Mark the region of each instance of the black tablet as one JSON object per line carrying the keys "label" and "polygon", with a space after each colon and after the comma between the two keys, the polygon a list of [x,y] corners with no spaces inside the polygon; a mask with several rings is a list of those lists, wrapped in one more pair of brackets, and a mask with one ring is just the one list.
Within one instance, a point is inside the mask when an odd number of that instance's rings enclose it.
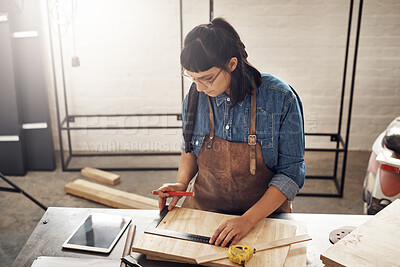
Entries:
{"label": "black tablet", "polygon": [[71,235],[67,239],[61,247],[65,248],[75,249],[105,253],[109,253],[123,233],[131,221],[131,218],[126,216],[115,215],[100,213],[94,213],[89,215],[82,221]]}

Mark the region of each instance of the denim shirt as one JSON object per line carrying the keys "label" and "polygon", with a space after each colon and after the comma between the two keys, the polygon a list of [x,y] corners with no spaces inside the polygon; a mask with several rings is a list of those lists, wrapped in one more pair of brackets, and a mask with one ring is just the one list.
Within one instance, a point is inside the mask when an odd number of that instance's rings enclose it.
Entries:
{"label": "denim shirt", "polygon": [[[275,173],[269,185],[275,185],[289,200],[293,200],[304,183],[305,177],[305,168],[304,159],[305,143],[302,113],[302,103],[287,83],[269,74],[261,73],[261,84],[257,88],[257,96],[256,131],[257,141],[261,146],[263,159],[266,166]],[[247,95],[243,101],[230,108],[230,97],[223,93],[215,97],[210,97],[215,119],[215,135],[230,142],[243,142],[247,143],[248,139],[250,124],[251,96]],[[209,113],[208,96],[201,92],[199,96],[196,118],[191,141],[193,149],[192,153],[198,156],[205,137],[209,132]],[[186,118],[188,95],[186,95],[183,104],[183,123],[186,124]],[[181,149],[184,150],[184,144],[182,140]]]}

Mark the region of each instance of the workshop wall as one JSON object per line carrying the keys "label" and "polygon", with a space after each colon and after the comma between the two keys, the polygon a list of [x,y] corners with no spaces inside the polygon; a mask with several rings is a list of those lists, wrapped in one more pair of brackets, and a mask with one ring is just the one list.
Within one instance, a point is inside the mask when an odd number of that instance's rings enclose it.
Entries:
{"label": "workshop wall", "polygon": [[[177,113],[181,111],[181,84],[179,58],[180,49],[179,16],[179,0],[126,1],[122,3],[108,0],[78,1],[75,7],[68,1],[60,1],[63,15],[57,19],[56,5],[51,6],[51,21],[57,73],[56,79],[59,90],[63,87],[58,40],[56,34],[59,22],[61,28],[62,44],[69,114]],[[306,132],[337,132],[344,59],[349,7],[349,0],[294,0],[288,1],[254,0],[244,1],[214,0],[214,16],[222,16],[232,23],[241,36],[249,54],[249,61],[262,71],[276,75],[291,84],[303,100]],[[358,58],[350,138],[350,150],[370,150],[374,140],[400,112],[400,2],[395,0],[373,0],[364,2]],[[90,131],[84,130],[73,132],[73,149],[91,151],[136,150],[179,150],[181,130],[138,131],[134,130],[108,130]],[[162,118],[142,119],[85,118],[75,122],[75,126],[84,126],[173,125],[180,122],[166,121]],[[183,5],[183,31],[185,35],[194,25],[208,22],[208,1],[184,0]],[[44,36],[44,50],[47,61],[49,96],[54,123],[56,113],[52,80],[48,37]],[[330,144],[328,139],[319,138],[307,138],[307,147],[325,147]],[[354,50],[350,50],[347,81],[348,92]],[[72,67],[71,59],[79,56],[80,67]],[[356,20],[353,19],[352,40],[350,47],[354,46]],[[355,1],[354,17],[357,17],[358,1]],[[185,91],[190,84],[185,81]],[[53,132],[57,135],[55,122]]]}
{"label": "workshop wall", "polygon": [[[340,98],[342,83],[350,0],[328,1],[313,0],[301,1],[261,1],[257,0],[243,1],[216,0],[215,5],[215,16],[223,16],[233,24],[241,35],[249,53],[249,58],[260,70],[274,74],[290,83],[300,95],[304,105],[306,132],[336,132],[338,127]],[[400,112],[400,34],[400,1],[364,1],[358,57],[350,137],[350,150],[370,150],[374,140]],[[329,138],[319,137],[307,137],[307,147],[320,147],[329,145]],[[354,46],[359,1],[355,1],[354,6],[350,48]],[[349,93],[354,49],[350,49],[346,91]],[[345,136],[346,124],[345,118],[341,135]],[[344,117],[347,118],[348,105],[345,105]]]}

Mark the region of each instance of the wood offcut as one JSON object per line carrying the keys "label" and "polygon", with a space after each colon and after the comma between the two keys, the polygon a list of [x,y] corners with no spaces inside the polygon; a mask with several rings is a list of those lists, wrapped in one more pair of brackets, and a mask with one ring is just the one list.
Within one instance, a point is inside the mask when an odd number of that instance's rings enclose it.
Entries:
{"label": "wood offcut", "polygon": [[149,198],[132,193],[130,193],[98,184],[86,181],[81,179],[78,179],[74,181],[65,185],[65,191],[70,194],[81,197],[112,207],[116,208],[139,209],[158,209],[158,201],[154,199]]}
{"label": "wood offcut", "polygon": [[86,168],[81,169],[81,175],[87,178],[107,184],[114,185],[118,184],[120,181],[120,175],[105,171],[94,168],[88,167],[84,167]]}

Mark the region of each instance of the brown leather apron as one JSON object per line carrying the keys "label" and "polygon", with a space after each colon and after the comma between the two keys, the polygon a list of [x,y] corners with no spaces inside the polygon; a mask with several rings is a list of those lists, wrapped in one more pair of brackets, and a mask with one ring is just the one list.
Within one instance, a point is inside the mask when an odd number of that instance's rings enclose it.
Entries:
{"label": "brown leather apron", "polygon": [[[268,188],[268,185],[274,175],[274,173],[266,167],[262,156],[260,143],[256,143],[255,129],[256,117],[256,90],[253,90],[251,101],[251,116],[249,142],[247,143],[230,142],[214,135],[214,118],[211,103],[209,98],[210,120],[210,132],[206,137],[199,153],[197,161],[198,167],[198,173],[193,188],[190,190],[195,193],[195,197],[187,197],[182,206],[185,207],[209,211],[240,215],[244,213],[256,203],[264,194]],[[291,203],[287,200],[274,212],[291,212]]]}

